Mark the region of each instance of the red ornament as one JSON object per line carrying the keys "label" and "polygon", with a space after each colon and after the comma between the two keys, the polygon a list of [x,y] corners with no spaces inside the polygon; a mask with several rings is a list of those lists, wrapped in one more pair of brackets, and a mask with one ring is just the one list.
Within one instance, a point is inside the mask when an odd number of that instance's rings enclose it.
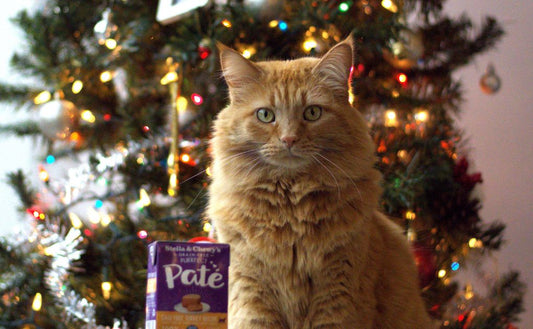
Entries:
{"label": "red ornament", "polygon": [[198,48],[198,54],[201,59],[204,60],[208,57],[209,57],[211,53],[211,49],[210,48],[206,46],[200,45]]}
{"label": "red ornament", "polygon": [[468,173],[469,164],[465,157],[462,157],[456,164],[454,168],[454,179],[463,186],[463,187],[469,191],[473,189],[475,185],[482,182],[482,178],[481,173],[477,173],[469,174]]}
{"label": "red ornament", "polygon": [[416,242],[412,244],[412,248],[415,262],[418,269],[420,287],[424,287],[431,283],[436,277],[436,272],[435,257],[433,253],[433,250],[427,247],[420,243]]}
{"label": "red ornament", "polygon": [[211,238],[207,237],[196,237],[191,239],[187,242],[200,243],[217,243],[217,241]]}

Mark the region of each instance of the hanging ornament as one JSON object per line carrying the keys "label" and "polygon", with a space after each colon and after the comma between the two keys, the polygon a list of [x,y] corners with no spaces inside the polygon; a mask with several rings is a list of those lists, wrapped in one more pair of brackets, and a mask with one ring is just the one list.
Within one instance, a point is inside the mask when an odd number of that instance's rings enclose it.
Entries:
{"label": "hanging ornament", "polygon": [[72,102],[65,100],[59,98],[59,94],[56,92],[55,99],[39,106],[39,112],[38,125],[44,135],[50,139],[55,140],[59,139],[62,140],[68,138],[78,122],[79,115],[78,110]]}
{"label": "hanging ornament", "polygon": [[167,191],[168,195],[173,197],[178,195],[179,187],[179,127],[178,99],[180,98],[180,81],[178,73],[179,63],[175,63],[170,56],[166,61],[168,71],[165,76],[161,79],[161,84],[169,86],[170,99],[171,103],[171,111],[170,115],[171,127],[171,144],[167,161],[168,168],[167,170],[169,177],[169,185]]}
{"label": "hanging ornament", "polygon": [[423,40],[421,31],[404,30],[400,34],[399,40],[392,41],[390,45],[390,50],[384,50],[383,54],[385,59],[394,67],[398,69],[408,70],[416,66],[422,57],[424,50]]}
{"label": "hanging ornament", "polygon": [[102,18],[94,27],[94,33],[100,45],[106,45],[108,48],[113,49],[116,47],[116,43],[118,28],[111,20],[112,16],[111,8],[106,8],[102,14]]}
{"label": "hanging ornament", "polygon": [[204,60],[212,53],[211,46],[212,43],[211,43],[210,39],[206,38],[203,38],[200,42],[197,50],[199,58],[203,60]]}
{"label": "hanging ornament", "polygon": [[487,94],[493,94],[497,92],[500,88],[501,86],[501,81],[500,77],[496,74],[493,64],[489,64],[484,75],[481,77],[480,82],[480,86],[482,91]]}
{"label": "hanging ornament", "polygon": [[415,261],[418,270],[420,287],[424,287],[431,283],[436,277],[436,272],[435,257],[431,249],[418,242],[412,242],[412,248]]}

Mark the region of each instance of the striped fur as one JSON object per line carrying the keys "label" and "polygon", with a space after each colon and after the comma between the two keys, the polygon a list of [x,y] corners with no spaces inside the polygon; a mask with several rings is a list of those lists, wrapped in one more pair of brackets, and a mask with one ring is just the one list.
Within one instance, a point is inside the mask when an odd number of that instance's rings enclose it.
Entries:
{"label": "striped fur", "polygon": [[[405,238],[399,228],[377,211],[380,175],[374,168],[374,147],[362,116],[348,103],[348,78],[352,57],[351,42],[343,41],[320,59],[304,58],[291,61],[250,62],[228,48],[220,46],[222,69],[229,86],[230,103],[217,117],[211,142],[213,160],[208,215],[214,224],[220,241],[231,244],[229,329],[429,329],[431,325],[419,293],[416,269]],[[315,121],[306,120],[303,113],[310,104],[322,107],[321,117]],[[274,112],[275,120],[270,123],[261,122],[256,115],[257,108],[268,108]],[[287,136],[295,143],[288,148]]]}

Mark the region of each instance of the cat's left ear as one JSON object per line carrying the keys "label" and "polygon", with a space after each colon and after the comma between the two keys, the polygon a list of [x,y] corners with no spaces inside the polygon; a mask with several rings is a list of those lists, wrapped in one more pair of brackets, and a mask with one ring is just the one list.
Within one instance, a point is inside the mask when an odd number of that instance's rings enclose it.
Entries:
{"label": "cat's left ear", "polygon": [[324,55],[313,69],[313,74],[318,75],[327,86],[333,90],[336,96],[348,99],[349,81],[351,68],[353,64],[353,38],[350,34],[345,40],[337,44]]}

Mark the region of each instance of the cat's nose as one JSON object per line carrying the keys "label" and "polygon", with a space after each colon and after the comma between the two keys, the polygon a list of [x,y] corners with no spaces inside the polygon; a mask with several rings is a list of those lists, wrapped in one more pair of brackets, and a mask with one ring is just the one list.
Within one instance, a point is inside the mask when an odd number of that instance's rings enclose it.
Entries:
{"label": "cat's nose", "polygon": [[285,136],[281,138],[281,142],[282,140],[283,144],[285,144],[287,148],[292,148],[292,147],[295,143],[297,139],[296,136]]}

